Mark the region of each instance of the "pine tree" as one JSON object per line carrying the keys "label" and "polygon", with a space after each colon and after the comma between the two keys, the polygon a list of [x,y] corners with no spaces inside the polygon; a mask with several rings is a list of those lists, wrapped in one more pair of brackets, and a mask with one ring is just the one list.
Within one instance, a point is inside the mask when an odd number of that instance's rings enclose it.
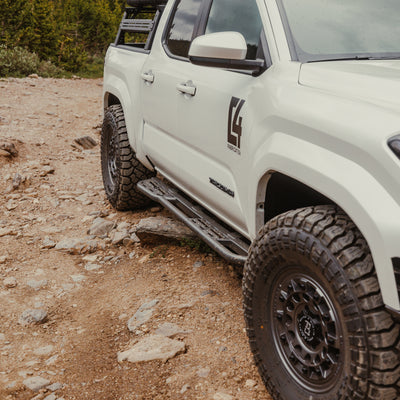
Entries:
{"label": "pine tree", "polygon": [[0,0],[0,42],[10,47],[20,45],[24,45],[25,37],[28,27],[26,23],[26,19],[29,14],[29,3],[25,0]]}
{"label": "pine tree", "polygon": [[30,49],[38,54],[41,59],[55,59],[57,54],[58,40],[59,36],[57,32],[57,27],[54,14],[53,4],[51,0],[34,0],[32,4],[32,17],[31,40],[29,44]]}

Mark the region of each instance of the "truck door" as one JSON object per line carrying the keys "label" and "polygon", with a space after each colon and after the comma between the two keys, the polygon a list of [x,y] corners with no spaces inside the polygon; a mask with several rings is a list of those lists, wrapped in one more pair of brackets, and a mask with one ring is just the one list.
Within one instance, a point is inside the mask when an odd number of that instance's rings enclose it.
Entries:
{"label": "truck door", "polygon": [[[173,9],[163,39],[163,51],[160,57],[168,57],[168,62],[163,62],[163,71],[157,70],[156,80],[160,74],[168,81],[168,100],[175,109],[174,127],[167,124],[169,131],[146,129],[144,142],[148,151],[156,160],[156,165],[162,173],[200,202],[204,204],[223,220],[227,220],[239,230],[246,231],[242,197],[248,193],[244,187],[238,188],[238,180],[247,162],[248,140],[252,126],[252,108],[249,100],[258,78],[247,72],[227,70],[193,65],[188,60],[189,47],[193,38],[202,34],[226,31],[237,31],[243,34],[248,44],[248,59],[258,58],[262,52],[261,44],[262,24],[256,0],[203,0],[201,12],[194,18],[188,18],[188,9],[182,6],[191,4],[200,4],[194,0],[177,0]],[[188,39],[188,32],[192,32],[192,37]],[[156,67],[147,66],[155,71]]]}

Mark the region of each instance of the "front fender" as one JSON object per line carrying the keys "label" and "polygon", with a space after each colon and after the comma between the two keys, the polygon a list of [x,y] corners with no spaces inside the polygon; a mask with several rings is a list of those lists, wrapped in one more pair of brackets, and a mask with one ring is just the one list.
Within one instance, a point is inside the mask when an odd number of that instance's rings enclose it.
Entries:
{"label": "front fender", "polygon": [[[268,173],[276,171],[300,181],[329,198],[344,210],[358,227],[368,242],[371,251],[385,304],[396,310],[400,310],[399,298],[391,258],[400,256],[398,239],[400,235],[400,209],[399,205],[373,176],[359,165],[352,161],[317,145],[283,133],[277,132],[270,136],[266,142],[257,149],[253,160],[254,180],[251,187],[257,188],[251,195],[250,204],[257,204],[265,193]],[[255,234],[260,227],[255,214],[252,219],[253,225],[250,230]]]}

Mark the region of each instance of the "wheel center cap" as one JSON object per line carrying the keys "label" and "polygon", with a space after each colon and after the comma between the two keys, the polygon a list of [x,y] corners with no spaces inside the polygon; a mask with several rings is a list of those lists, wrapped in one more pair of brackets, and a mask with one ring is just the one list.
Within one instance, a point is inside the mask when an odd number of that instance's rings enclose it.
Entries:
{"label": "wheel center cap", "polygon": [[302,315],[298,320],[298,328],[302,338],[308,343],[313,342],[316,336],[316,328],[315,324],[313,320],[310,316],[306,315]]}

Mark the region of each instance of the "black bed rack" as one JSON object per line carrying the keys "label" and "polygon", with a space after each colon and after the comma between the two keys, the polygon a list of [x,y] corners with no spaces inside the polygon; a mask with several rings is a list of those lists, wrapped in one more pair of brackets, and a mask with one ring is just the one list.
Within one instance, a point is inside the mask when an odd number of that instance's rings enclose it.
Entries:
{"label": "black bed rack", "polygon": [[[128,0],[127,3],[129,7],[126,8],[117,36],[115,43],[116,46],[126,45],[125,38],[125,33],[142,34],[148,34],[147,39],[145,44],[137,44],[145,50],[150,50],[154,37],[157,25],[167,2],[167,0]],[[139,16],[144,14],[153,16],[153,19],[143,18],[138,18]]]}

